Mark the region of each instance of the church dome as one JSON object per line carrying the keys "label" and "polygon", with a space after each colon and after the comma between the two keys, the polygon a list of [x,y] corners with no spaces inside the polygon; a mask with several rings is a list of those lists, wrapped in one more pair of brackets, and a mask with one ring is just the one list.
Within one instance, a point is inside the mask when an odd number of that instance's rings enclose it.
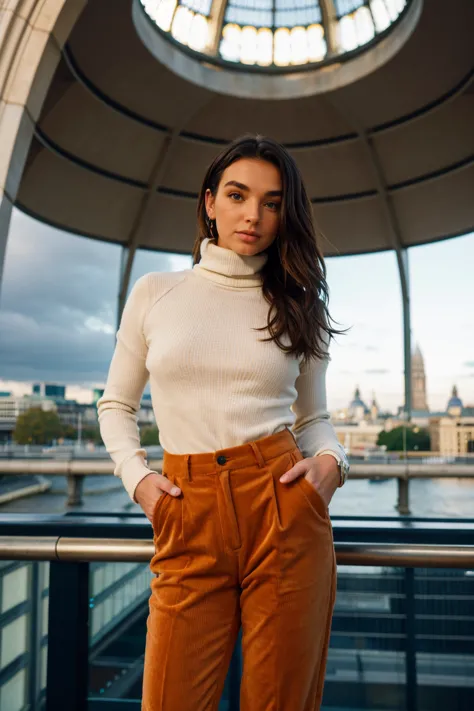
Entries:
{"label": "church dome", "polygon": [[410,4],[409,0],[139,0],[149,19],[160,32],[192,53],[213,63],[251,68],[288,70],[293,67],[314,66],[322,63],[339,62],[344,55],[350,55],[383,39]]}
{"label": "church dome", "polygon": [[363,408],[364,413],[368,413],[369,409],[366,405],[361,398],[360,393],[360,389],[357,387],[354,394],[354,397],[350,404],[349,409],[354,412],[358,408]]}
{"label": "church dome", "polygon": [[452,391],[452,395],[448,402],[447,408],[448,412],[451,408],[463,408],[463,404],[461,400],[458,396],[457,386],[454,386]]}

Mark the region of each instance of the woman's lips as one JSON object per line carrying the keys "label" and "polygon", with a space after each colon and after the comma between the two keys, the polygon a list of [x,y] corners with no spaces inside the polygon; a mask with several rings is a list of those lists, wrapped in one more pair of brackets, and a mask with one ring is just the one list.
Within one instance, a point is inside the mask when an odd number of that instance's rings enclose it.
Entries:
{"label": "woman's lips", "polygon": [[239,232],[237,233],[242,240],[246,242],[252,243],[256,242],[259,238],[259,236],[255,234],[251,234],[244,232]]}

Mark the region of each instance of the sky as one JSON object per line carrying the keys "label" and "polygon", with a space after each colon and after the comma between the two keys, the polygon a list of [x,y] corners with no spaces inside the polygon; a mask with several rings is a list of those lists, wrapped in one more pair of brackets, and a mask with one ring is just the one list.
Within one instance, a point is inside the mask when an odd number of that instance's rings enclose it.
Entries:
{"label": "sky", "polygon": [[[90,403],[92,388],[104,386],[115,340],[120,247],[68,234],[36,221],[19,211],[14,210],[8,239],[0,298],[0,389],[20,395],[31,392],[31,383],[44,381],[67,385],[66,397]],[[356,386],[360,387],[363,400],[369,404],[373,396],[383,410],[395,411],[403,401],[403,337],[401,295],[395,256],[392,251],[368,255],[330,258],[326,260],[330,296],[329,307],[337,328],[350,328],[347,334],[338,336],[331,344],[331,360],[327,376],[328,405],[331,410],[349,405]],[[474,405],[474,234],[409,249],[412,344],[418,343],[425,360],[428,404],[431,410],[444,410],[454,384],[465,405]],[[131,281],[150,271],[171,271],[191,267],[191,257],[140,251],[135,259]]]}

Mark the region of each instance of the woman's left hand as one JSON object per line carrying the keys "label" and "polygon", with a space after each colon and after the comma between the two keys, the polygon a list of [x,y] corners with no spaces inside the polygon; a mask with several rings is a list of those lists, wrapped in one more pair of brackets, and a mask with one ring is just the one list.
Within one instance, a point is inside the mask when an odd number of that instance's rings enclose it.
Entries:
{"label": "woman's left hand", "polygon": [[328,507],[333,496],[340,482],[340,472],[338,464],[335,458],[329,454],[322,455],[306,458],[298,462],[279,479],[283,483],[288,483],[304,475],[313,487],[317,489],[323,499]]}

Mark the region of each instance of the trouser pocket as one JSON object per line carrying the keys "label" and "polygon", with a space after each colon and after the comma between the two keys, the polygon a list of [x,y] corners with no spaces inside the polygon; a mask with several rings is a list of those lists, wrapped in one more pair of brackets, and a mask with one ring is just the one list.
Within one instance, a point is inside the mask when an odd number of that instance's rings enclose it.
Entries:
{"label": "trouser pocket", "polygon": [[[325,501],[314,485],[302,474],[296,481],[302,496],[313,513],[317,518],[324,522],[329,522],[330,520],[329,511]],[[305,458],[298,447],[291,454],[292,466],[303,459]]]}
{"label": "trouser pocket", "polygon": [[[163,490],[162,489],[154,506],[152,514],[152,525],[155,535],[159,529],[159,521],[161,510],[166,504],[166,499],[172,496]],[[166,474],[162,474],[163,478],[168,478]]]}

